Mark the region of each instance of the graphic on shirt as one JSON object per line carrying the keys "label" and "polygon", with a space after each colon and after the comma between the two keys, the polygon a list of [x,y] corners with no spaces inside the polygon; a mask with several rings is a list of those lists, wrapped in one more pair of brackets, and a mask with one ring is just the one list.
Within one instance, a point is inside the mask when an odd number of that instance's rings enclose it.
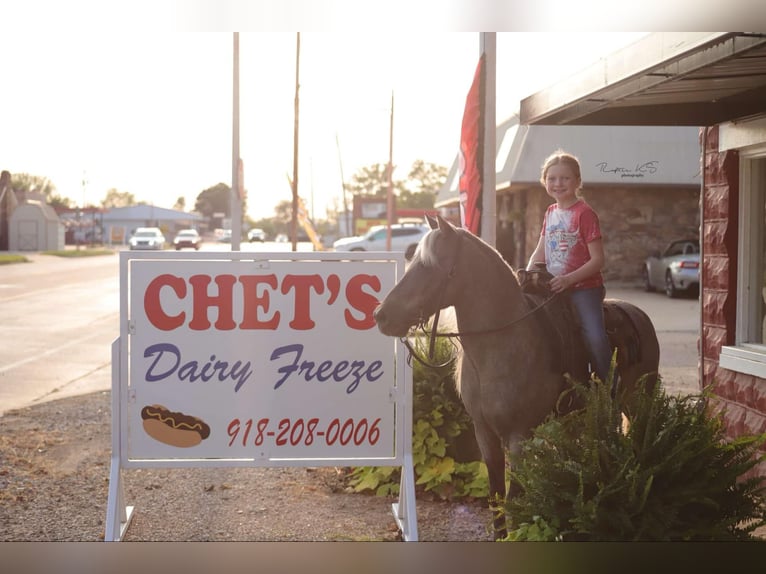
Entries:
{"label": "graphic on shirt", "polygon": [[546,243],[546,258],[548,271],[554,275],[560,275],[568,271],[568,265],[572,251],[578,240],[578,229],[572,229],[574,212],[565,210],[555,210],[550,212],[546,227],[545,237]]}

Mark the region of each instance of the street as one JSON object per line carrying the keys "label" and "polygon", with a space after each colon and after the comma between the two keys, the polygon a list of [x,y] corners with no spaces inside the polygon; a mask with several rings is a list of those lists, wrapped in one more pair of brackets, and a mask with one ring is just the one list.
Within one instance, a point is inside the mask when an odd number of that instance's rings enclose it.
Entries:
{"label": "street", "polygon": [[[0,416],[8,410],[81,394],[111,389],[111,344],[119,334],[119,260],[117,255],[76,258],[64,258],[34,253],[24,253],[32,262],[0,266],[0,406]],[[666,389],[670,394],[698,392],[697,340],[699,329],[699,299],[669,299],[662,293],[646,293],[638,289],[608,287],[608,297],[627,300],[642,308],[651,318],[657,331],[661,350],[660,370]],[[241,251],[277,252],[290,250],[291,243],[243,243]],[[229,251],[228,244],[203,243],[203,250]],[[298,251],[312,251],[311,244],[299,244]]]}

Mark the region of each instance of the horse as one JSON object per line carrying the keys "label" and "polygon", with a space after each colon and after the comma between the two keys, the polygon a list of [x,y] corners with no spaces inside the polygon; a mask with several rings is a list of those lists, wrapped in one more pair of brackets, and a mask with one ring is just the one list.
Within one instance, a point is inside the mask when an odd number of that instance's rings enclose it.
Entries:
{"label": "horse", "polygon": [[[519,493],[513,482],[506,495],[505,475],[506,449],[510,463],[520,452],[521,442],[553,412],[572,380],[587,380],[587,360],[581,336],[562,337],[551,332],[551,316],[570,308],[562,297],[554,313],[544,313],[552,304],[550,300],[524,296],[518,274],[491,245],[466,230],[456,227],[439,216],[429,218],[430,231],[422,238],[404,275],[374,310],[375,323],[382,334],[406,339],[412,327],[425,325],[429,317],[448,307],[453,307],[459,341],[456,368],[457,390],[473,423],[477,443],[488,470],[490,506],[497,505]],[[620,396],[636,392],[642,385],[650,389],[656,384],[659,359],[659,344],[649,316],[629,302],[606,298],[604,305],[609,340],[617,347],[615,371],[620,380]],[[507,533],[506,516],[495,507],[495,539],[503,539]]]}

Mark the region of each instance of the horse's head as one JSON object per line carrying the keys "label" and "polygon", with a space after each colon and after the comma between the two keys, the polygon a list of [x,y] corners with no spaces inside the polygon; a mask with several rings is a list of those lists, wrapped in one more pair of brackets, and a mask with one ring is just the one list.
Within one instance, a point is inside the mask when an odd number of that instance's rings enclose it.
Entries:
{"label": "horse's head", "polygon": [[453,305],[450,284],[459,257],[461,238],[457,229],[438,215],[435,219],[427,217],[431,231],[423,237],[404,275],[373,313],[380,331],[385,335],[401,337],[406,335],[411,327],[423,323],[438,310]]}

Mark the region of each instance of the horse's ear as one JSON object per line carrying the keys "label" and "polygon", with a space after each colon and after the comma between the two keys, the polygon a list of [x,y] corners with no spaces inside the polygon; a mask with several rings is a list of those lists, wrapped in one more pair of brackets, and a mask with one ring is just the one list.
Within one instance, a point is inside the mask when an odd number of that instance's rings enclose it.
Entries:
{"label": "horse's ear", "polygon": [[437,217],[438,226],[440,230],[454,232],[455,228],[451,223],[443,218],[437,214],[436,219]]}
{"label": "horse's ear", "polygon": [[427,222],[431,229],[435,229],[438,227],[438,223],[436,219],[430,215],[426,214],[425,216]]}

